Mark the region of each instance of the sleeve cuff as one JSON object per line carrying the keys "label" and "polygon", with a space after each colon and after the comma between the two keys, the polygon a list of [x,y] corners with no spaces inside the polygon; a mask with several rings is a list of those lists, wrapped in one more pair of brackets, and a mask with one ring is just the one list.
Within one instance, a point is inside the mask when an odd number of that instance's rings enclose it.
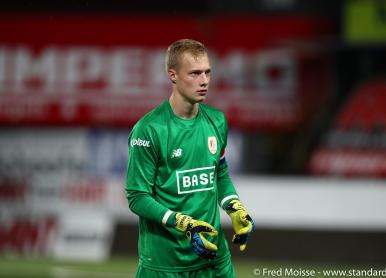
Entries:
{"label": "sleeve cuff", "polygon": [[162,224],[166,226],[174,226],[175,224],[175,217],[176,213],[170,210],[168,210],[164,215],[162,219]]}
{"label": "sleeve cuff", "polygon": [[225,207],[226,205],[229,201],[237,199],[238,201],[239,197],[239,196],[235,194],[231,195],[230,195],[223,198],[220,203],[220,207],[224,209],[224,205]]}

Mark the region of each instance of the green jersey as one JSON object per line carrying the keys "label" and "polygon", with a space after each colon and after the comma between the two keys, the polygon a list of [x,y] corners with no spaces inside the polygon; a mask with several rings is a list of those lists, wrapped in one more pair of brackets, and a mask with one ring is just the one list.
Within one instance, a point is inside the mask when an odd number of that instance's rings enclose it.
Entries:
{"label": "green jersey", "polygon": [[[130,209],[139,216],[139,241],[138,245],[139,263],[142,267],[160,271],[176,272],[189,271],[206,267],[212,264],[220,263],[229,257],[229,249],[220,225],[220,218],[219,207],[224,207],[229,201],[239,198],[229,177],[224,153],[227,141],[227,124],[224,114],[215,108],[200,103],[198,113],[194,119],[183,119],[176,116],[167,100],[143,117],[134,127],[129,136],[128,167],[126,183],[126,194]],[[204,221],[212,225],[219,232],[218,236],[208,239],[219,247],[216,259],[212,261],[207,261],[194,254],[189,241],[184,234],[175,229],[174,222],[176,212],[189,215],[195,219]]]}

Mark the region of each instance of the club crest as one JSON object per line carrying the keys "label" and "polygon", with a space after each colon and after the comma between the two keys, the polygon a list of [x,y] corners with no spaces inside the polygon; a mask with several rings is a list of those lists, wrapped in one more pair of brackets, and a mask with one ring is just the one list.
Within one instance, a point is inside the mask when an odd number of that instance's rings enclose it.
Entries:
{"label": "club crest", "polygon": [[208,146],[209,150],[212,154],[216,154],[217,150],[217,140],[215,136],[209,136],[208,139]]}

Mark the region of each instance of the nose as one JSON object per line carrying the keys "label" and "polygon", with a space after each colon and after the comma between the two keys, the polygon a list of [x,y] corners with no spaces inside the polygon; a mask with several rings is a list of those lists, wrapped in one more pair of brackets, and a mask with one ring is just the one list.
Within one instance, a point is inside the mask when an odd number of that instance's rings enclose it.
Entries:
{"label": "nose", "polygon": [[200,83],[201,86],[207,86],[209,82],[210,78],[205,72],[201,74]]}

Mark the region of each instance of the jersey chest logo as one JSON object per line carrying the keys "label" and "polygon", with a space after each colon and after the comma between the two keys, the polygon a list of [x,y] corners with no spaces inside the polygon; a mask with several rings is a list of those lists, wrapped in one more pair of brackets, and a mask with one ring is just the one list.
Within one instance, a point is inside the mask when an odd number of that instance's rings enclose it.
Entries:
{"label": "jersey chest logo", "polygon": [[217,140],[215,136],[209,136],[208,139],[208,146],[209,150],[212,154],[216,154],[217,152]]}

